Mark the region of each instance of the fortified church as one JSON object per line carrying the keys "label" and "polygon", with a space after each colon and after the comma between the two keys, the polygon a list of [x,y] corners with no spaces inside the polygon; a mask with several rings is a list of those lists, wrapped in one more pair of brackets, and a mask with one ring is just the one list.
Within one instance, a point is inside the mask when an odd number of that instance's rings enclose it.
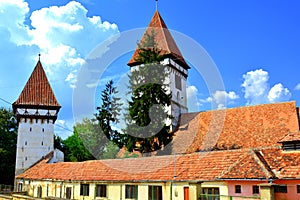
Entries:
{"label": "fortified church", "polygon": [[[16,190],[27,194],[13,194],[14,199],[50,198],[63,199],[107,199],[117,200],[121,199],[156,200],[241,199],[261,199],[265,200],[294,199],[300,199],[300,154],[299,109],[294,101],[290,102],[243,107],[194,113],[188,113],[187,106],[186,84],[189,67],[174,40],[159,12],[156,10],[145,33],[150,30],[155,30],[155,39],[164,59],[161,63],[169,67],[171,72],[169,76],[169,89],[172,93],[172,104],[168,111],[177,119],[172,124],[177,127],[170,149],[171,154],[164,156],[107,160],[97,160],[81,162],[63,162],[63,154],[54,148],[53,140],[55,120],[61,107],[57,101],[39,59],[30,77],[19,97],[12,105],[19,124],[17,148],[16,169]],[[128,64],[133,69],[141,64],[134,59],[138,54],[138,48],[134,53]]]}

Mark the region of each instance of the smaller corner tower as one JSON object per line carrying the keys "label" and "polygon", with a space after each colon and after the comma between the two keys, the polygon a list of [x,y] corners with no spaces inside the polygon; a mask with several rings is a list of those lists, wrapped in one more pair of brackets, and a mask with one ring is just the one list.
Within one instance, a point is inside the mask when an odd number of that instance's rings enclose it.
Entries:
{"label": "smaller corner tower", "polygon": [[54,150],[54,124],[57,118],[58,113],[61,107],[56,98],[53,92],[41,63],[39,59],[30,77],[17,100],[13,104],[12,106],[18,122],[18,136],[17,141],[16,162],[15,175],[20,174],[38,161],[44,156]]}
{"label": "smaller corner tower", "polygon": [[[140,39],[140,44],[145,41],[148,34],[154,33],[154,40],[156,43],[157,47],[160,51],[161,56],[163,56],[161,63],[167,67],[170,73],[169,74],[166,81],[168,83],[167,90],[172,94],[171,105],[168,109],[169,114],[171,114],[174,118],[171,123],[172,125],[172,129],[177,126],[180,114],[188,112],[187,103],[187,94],[186,90],[187,84],[188,71],[190,68],[183,57],[177,45],[165,23],[158,11],[156,10],[141,40]],[[140,51],[138,46],[133,55],[128,63],[132,70],[138,69],[141,64],[137,60]]]}

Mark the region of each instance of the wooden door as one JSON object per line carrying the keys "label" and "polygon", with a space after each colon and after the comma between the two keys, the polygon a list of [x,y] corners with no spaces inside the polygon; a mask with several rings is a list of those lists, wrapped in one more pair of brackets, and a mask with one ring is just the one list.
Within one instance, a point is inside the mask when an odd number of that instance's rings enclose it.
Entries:
{"label": "wooden door", "polygon": [[66,190],[66,199],[71,199],[72,189],[71,187],[67,187]]}
{"label": "wooden door", "polygon": [[189,200],[189,187],[184,187],[184,200]]}

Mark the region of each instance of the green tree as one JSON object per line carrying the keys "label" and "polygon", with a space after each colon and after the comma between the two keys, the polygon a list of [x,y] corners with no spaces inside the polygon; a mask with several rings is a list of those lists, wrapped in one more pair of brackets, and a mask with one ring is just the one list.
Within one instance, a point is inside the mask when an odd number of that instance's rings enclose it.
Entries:
{"label": "green tree", "polygon": [[62,145],[63,143],[64,160],[67,161],[76,162],[80,161],[91,160],[95,159],[91,153],[86,149],[81,139],[80,138],[77,130],[75,126],[73,135],[69,136],[66,140],[63,140]]}
{"label": "green tree", "polygon": [[0,180],[0,184],[4,184],[13,185],[14,181],[15,164],[16,156],[17,133],[17,131],[18,125],[14,117],[14,113],[13,112],[9,110],[4,108],[0,108],[0,159],[1,157],[0,166],[0,172],[1,176]]}
{"label": "green tree", "polygon": [[[157,48],[157,45],[155,41],[155,33],[153,31],[145,35],[145,39],[139,45],[138,57],[135,60],[140,64],[137,69],[131,70],[131,75],[129,75],[129,88],[132,92],[132,96],[129,102],[128,114],[126,116],[126,125],[124,139],[124,144],[128,151],[138,150],[142,153],[146,153],[158,150],[160,149],[171,141],[173,134],[170,130],[170,126],[165,124],[166,120],[172,118],[167,112],[165,108],[171,104],[171,94],[168,94],[165,82],[169,72],[165,66],[159,63],[164,58],[161,55],[161,50]],[[163,107],[153,107],[156,105],[160,105]],[[152,128],[148,128],[150,124]]]}
{"label": "green tree", "polygon": [[114,158],[116,157],[119,150],[118,146],[114,144],[114,142],[109,140],[103,132],[97,120],[95,119],[90,119],[84,118],[81,123],[76,123],[75,128],[79,134],[79,136],[81,140],[86,148],[95,158],[100,159],[105,159]]}
{"label": "green tree", "polygon": [[102,132],[108,139],[117,145],[121,148],[123,147],[123,138],[122,134],[118,131],[113,129],[112,126],[117,124],[118,122],[119,124],[119,119],[122,103],[120,103],[120,98],[117,97],[118,92],[114,86],[113,85],[113,81],[111,80],[105,85],[105,89],[104,89],[101,94],[101,98],[102,102],[100,106],[95,109],[99,112],[95,114],[96,119],[97,119]]}

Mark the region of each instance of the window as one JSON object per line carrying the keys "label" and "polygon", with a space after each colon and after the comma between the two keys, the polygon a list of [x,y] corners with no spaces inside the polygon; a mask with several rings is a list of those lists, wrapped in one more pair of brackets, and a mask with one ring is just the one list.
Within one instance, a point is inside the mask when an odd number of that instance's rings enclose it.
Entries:
{"label": "window", "polygon": [[287,186],[285,185],[275,185],[274,190],[275,193],[287,193]]}
{"label": "window", "polygon": [[182,89],[181,82],[181,77],[177,75],[175,75],[175,87],[180,90]]}
{"label": "window", "polygon": [[80,195],[83,196],[89,196],[89,184],[81,184],[80,187]]}
{"label": "window", "polygon": [[287,151],[300,150],[300,142],[287,142],[283,143],[283,150]]}
{"label": "window", "polygon": [[42,187],[40,186],[38,186],[37,191],[37,197],[40,198],[42,197]]}
{"label": "window", "polygon": [[138,186],[136,185],[126,185],[125,188],[125,198],[128,199],[126,198],[131,199],[137,199],[138,195]]}
{"label": "window", "polygon": [[253,185],[252,192],[253,190],[253,194],[259,194],[259,186],[255,185]]}
{"label": "window", "polygon": [[22,192],[23,188],[23,183],[18,183],[18,192]]}
{"label": "window", "polygon": [[202,188],[201,200],[218,200],[220,199],[219,194],[219,188]]}
{"label": "window", "polygon": [[235,193],[241,193],[241,185],[235,185]]}
{"label": "window", "polygon": [[162,186],[149,186],[148,193],[148,199],[151,200],[162,200]]}
{"label": "window", "polygon": [[300,193],[300,185],[297,185],[297,193]]}
{"label": "window", "polygon": [[106,197],[106,185],[96,185],[96,197]]}
{"label": "window", "polygon": [[32,129],[30,126],[30,131],[31,133]]}

